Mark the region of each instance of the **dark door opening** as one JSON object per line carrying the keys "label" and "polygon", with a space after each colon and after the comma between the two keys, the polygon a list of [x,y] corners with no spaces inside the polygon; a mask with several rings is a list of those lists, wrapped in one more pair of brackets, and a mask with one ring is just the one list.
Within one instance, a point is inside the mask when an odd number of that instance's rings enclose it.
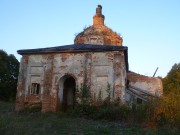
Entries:
{"label": "dark door opening", "polygon": [[75,86],[76,88],[75,79],[72,77],[67,77],[69,78],[65,79],[63,86],[63,99],[62,106],[64,111],[68,110],[67,109],[72,107],[73,109],[75,102]]}

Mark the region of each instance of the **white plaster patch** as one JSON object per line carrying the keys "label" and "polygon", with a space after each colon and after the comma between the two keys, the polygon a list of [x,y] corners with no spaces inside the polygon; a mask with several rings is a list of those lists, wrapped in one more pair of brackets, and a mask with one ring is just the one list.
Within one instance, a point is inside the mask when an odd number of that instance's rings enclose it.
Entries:
{"label": "white plaster patch", "polygon": [[39,66],[31,66],[31,68],[30,73],[33,74],[42,74],[43,72],[43,67],[41,66],[37,67]]}
{"label": "white plaster patch", "polygon": [[31,76],[31,83],[40,83],[41,81],[41,77],[39,76]]}
{"label": "white plaster patch", "polygon": [[101,90],[102,97],[104,100],[107,96],[107,91],[106,93],[108,81],[108,77],[107,76],[105,77],[97,77],[97,81],[96,83],[97,87],[95,88],[97,88],[96,90],[97,96]]}

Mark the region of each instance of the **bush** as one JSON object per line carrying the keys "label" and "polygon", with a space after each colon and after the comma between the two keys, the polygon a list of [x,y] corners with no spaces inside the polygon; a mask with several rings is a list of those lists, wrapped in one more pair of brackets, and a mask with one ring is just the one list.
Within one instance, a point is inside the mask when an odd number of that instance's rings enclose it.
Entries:
{"label": "bush", "polygon": [[84,84],[81,85],[80,89],[77,88],[76,93],[76,103],[75,107],[68,110],[68,114],[74,117],[77,116],[88,118],[96,119],[115,120],[127,121],[129,120],[137,122],[141,122],[148,118],[149,118],[149,113],[150,113],[148,109],[149,109],[147,105],[145,104],[141,105],[137,105],[135,108],[131,108],[126,104],[122,104],[119,97],[117,99],[112,101],[111,96],[111,87],[107,82],[107,88],[106,90],[107,94],[107,98],[103,100],[101,91],[100,90],[96,102],[92,101],[91,95],[88,87]]}
{"label": "bush", "polygon": [[79,117],[92,118],[92,116],[96,111],[96,106],[85,104],[78,104],[73,108],[68,110],[67,113],[71,116],[75,117],[78,116]]}
{"label": "bush", "polygon": [[180,95],[178,94],[170,93],[166,95],[165,95],[159,99],[158,103],[155,109],[154,116],[154,118],[159,126],[168,125],[172,126],[173,128],[174,126],[180,128]]}
{"label": "bush", "polygon": [[132,122],[136,122],[141,123],[141,122],[150,121],[152,119],[153,109],[154,107],[152,103],[155,101],[151,101],[150,103],[150,101],[145,103],[139,104],[134,104],[131,111],[131,115],[130,118]]}
{"label": "bush", "polygon": [[35,105],[30,105],[26,106],[23,110],[20,111],[20,113],[30,113],[41,112],[41,106],[42,108],[41,104],[33,104]]}
{"label": "bush", "polygon": [[103,106],[99,107],[95,115],[94,114],[94,119],[99,119],[114,120],[123,120],[123,121],[127,120],[130,113],[130,108],[128,106],[124,105],[121,106],[117,106],[113,104],[109,105],[111,106]]}
{"label": "bush", "polygon": [[93,102],[91,96],[89,89],[85,84],[81,86],[79,92],[78,90],[76,94],[77,100],[78,98],[80,102],[76,102],[76,105],[73,110],[71,110],[70,114],[74,116],[77,116],[95,119],[116,120],[118,120],[135,123],[146,123],[146,125],[151,126],[156,126],[156,125],[164,127],[164,126],[168,126],[178,128],[180,128],[180,94],[170,92],[163,96],[159,98],[154,98],[147,102],[145,102],[141,104],[135,104],[131,107],[125,104],[121,104],[120,99],[117,99],[112,101],[111,96],[111,88],[109,84],[108,83],[106,93],[107,91],[107,98],[103,100],[102,99],[102,94],[100,90],[96,102]]}

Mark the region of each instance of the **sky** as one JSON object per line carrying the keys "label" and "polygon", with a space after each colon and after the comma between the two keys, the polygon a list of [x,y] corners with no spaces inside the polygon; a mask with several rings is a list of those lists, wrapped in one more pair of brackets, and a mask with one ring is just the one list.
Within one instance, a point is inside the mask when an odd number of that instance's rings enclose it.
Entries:
{"label": "sky", "polygon": [[21,55],[17,54],[17,50],[49,47],[73,44],[74,42],[75,35],[83,30],[83,28],[92,25],[93,17],[95,13],[96,6],[100,4],[103,7],[102,12],[105,16],[105,24],[114,31],[121,34],[123,38],[123,46],[127,46],[128,48],[129,69],[134,72],[152,77],[157,67],[159,67],[156,76],[165,77],[173,65],[180,62],[180,0],[0,0],[0,48],[7,52],[9,54],[14,54],[16,58],[20,61]]}

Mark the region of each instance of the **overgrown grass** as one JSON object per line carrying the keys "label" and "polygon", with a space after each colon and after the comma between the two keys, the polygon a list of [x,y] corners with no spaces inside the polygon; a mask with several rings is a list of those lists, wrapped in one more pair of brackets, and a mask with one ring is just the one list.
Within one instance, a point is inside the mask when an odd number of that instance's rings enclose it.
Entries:
{"label": "overgrown grass", "polygon": [[[88,117],[88,119],[83,117],[80,117],[76,115],[76,117],[68,116],[73,113],[72,112],[66,113],[61,112],[53,113],[42,113],[38,111],[36,107],[34,112],[33,109],[29,110],[22,111],[18,113],[14,111],[14,105],[15,104],[11,103],[0,102],[0,135],[64,135],[70,134],[79,135],[96,135],[123,134],[130,135],[134,134],[139,135],[153,135],[158,134],[163,135],[176,134],[178,135],[180,133],[178,129],[176,128],[171,128],[167,126],[166,127],[152,128],[146,127],[143,125],[135,123],[128,123],[116,120],[114,120],[108,121],[111,120],[107,117],[114,117],[112,113],[113,112],[108,112],[108,116],[105,108],[101,110],[103,112],[98,112],[100,117],[96,116],[98,120],[95,120]],[[90,109],[95,109],[96,111],[95,107]],[[89,110],[86,111],[89,112]],[[105,115],[105,120],[104,118]]]}

